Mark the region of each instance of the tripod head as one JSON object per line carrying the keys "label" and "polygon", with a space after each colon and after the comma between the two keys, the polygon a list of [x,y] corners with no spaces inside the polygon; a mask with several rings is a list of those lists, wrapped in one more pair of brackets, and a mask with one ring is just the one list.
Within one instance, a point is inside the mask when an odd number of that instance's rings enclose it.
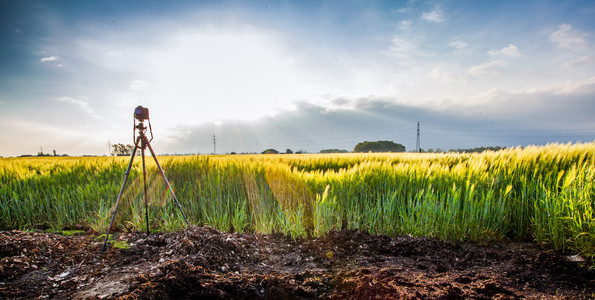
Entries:
{"label": "tripod head", "polygon": [[134,118],[140,121],[149,120],[149,112],[148,108],[143,107],[139,105],[139,106],[136,107],[134,113]]}
{"label": "tripod head", "polygon": [[[144,137],[146,132],[147,127],[144,125],[144,121],[147,120],[149,125],[148,127],[150,131],[151,138],[148,142],[152,141],[153,136],[150,119],[149,114],[149,109],[140,105],[135,108],[133,116],[133,141],[136,145],[136,130],[138,130],[140,137]],[[138,119],[138,124],[136,123]],[[144,141],[143,144],[144,146]]]}

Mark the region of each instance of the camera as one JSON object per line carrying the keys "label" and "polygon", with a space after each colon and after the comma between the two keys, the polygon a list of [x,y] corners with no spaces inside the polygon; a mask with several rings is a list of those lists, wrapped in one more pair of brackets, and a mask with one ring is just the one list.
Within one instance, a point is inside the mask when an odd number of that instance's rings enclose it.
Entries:
{"label": "camera", "polygon": [[135,118],[140,121],[148,120],[149,118],[149,109],[141,106],[140,105],[136,107],[134,113],[134,118]]}

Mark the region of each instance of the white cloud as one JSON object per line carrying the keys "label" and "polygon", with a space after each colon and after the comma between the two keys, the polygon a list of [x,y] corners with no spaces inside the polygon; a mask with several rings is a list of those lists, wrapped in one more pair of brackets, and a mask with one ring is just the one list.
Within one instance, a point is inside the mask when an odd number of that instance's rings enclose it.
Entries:
{"label": "white cloud", "polygon": [[135,91],[141,91],[146,90],[148,86],[149,86],[147,81],[141,80],[133,80],[129,85],[129,89]]}
{"label": "white cloud", "polygon": [[105,56],[112,57],[114,57],[121,56],[123,52],[121,51],[109,51],[105,53]]}
{"label": "white cloud", "polygon": [[591,95],[595,94],[595,76],[584,80],[575,80],[553,83],[549,83],[545,85],[508,91],[500,90],[493,90],[477,95],[477,98],[482,98],[487,100],[486,103],[493,101],[499,98],[501,99],[513,96],[523,96],[534,97],[538,101],[540,96],[578,96]]}
{"label": "white cloud", "polygon": [[417,52],[417,45],[411,40],[399,37],[397,37],[392,40],[392,44],[389,49],[388,53],[390,56],[394,56],[400,58],[407,58],[411,56]]}
{"label": "white cloud", "polygon": [[397,10],[398,13],[406,13],[410,12],[413,8],[410,6],[406,6],[408,7],[404,7]]}
{"label": "white cloud", "polygon": [[442,66],[437,66],[433,68],[432,68],[429,74],[431,78],[432,78],[447,82],[463,82],[464,78],[461,76],[457,74],[444,69]]}
{"label": "white cloud", "polygon": [[44,57],[40,59],[40,62],[45,63],[43,62],[47,62],[56,61],[58,58],[54,56],[49,56],[51,57]]}
{"label": "white cloud", "polygon": [[464,101],[450,101],[441,107],[445,110],[455,112],[459,114],[473,113],[480,110],[489,113],[492,117],[504,120],[508,118],[518,119],[518,117],[531,115],[532,122],[543,121],[548,122],[557,119],[565,119],[564,125],[576,126],[571,121],[592,123],[590,116],[595,109],[595,105],[590,100],[595,93],[595,76],[585,80],[558,82],[515,90],[507,90],[496,88],[492,88],[464,98]]}
{"label": "white cloud", "polygon": [[451,42],[447,45],[453,48],[458,51],[460,51],[466,49],[468,46],[468,44],[460,40],[456,40]]}
{"label": "white cloud", "polygon": [[79,100],[66,96],[58,99],[60,101],[69,103],[73,103],[85,108],[85,109],[89,109],[89,105],[87,102]]}
{"label": "white cloud", "polygon": [[442,23],[446,20],[442,11],[439,7],[437,7],[432,10],[428,12],[423,13],[421,17],[423,20],[434,23]]}
{"label": "white cloud", "polygon": [[518,47],[512,44],[510,44],[510,45],[506,47],[499,50],[491,50],[487,52],[490,55],[495,56],[500,55],[512,57],[517,57],[521,56],[521,52],[518,48]]}
{"label": "white cloud", "polygon": [[99,119],[103,118],[95,114],[94,110],[90,107],[89,103],[85,101],[79,100],[66,96],[58,99],[59,101],[73,104],[79,107],[84,111],[89,114]]}
{"label": "white cloud", "polygon": [[[114,67],[123,72],[130,72],[133,80],[127,82],[127,91],[121,91],[119,104],[135,104],[141,101],[145,105],[170,117],[164,123],[172,124],[186,121],[191,122],[232,118],[249,119],[272,113],[277,109],[291,107],[293,101],[312,97],[312,90],[317,91],[316,84],[325,84],[331,85],[323,75],[319,73],[320,82],[309,81],[305,83],[303,78],[308,78],[302,72],[304,61],[303,55],[283,46],[279,33],[262,28],[245,28],[238,32],[214,29],[194,28],[177,29],[175,35],[170,32],[155,33],[166,41],[147,48],[140,45],[113,45],[111,49],[121,49],[126,56],[132,58]],[[144,94],[141,100],[136,92],[146,91],[150,87],[151,93]],[[319,66],[324,71],[332,71],[332,67]],[[190,106],[194,109],[179,110]]]}
{"label": "white cloud", "polygon": [[583,56],[579,58],[568,62],[567,62],[562,65],[563,68],[566,69],[583,66],[588,64],[592,64],[595,63],[595,57],[591,56]]}
{"label": "white cloud", "polygon": [[500,73],[498,69],[506,65],[508,63],[504,60],[495,60],[483,64],[474,66],[468,69],[466,72],[469,75],[477,77],[487,75],[496,75]]}
{"label": "white cloud", "polygon": [[412,22],[409,20],[403,20],[399,22],[398,26],[401,30],[405,30],[407,31],[411,29]]}
{"label": "white cloud", "polygon": [[[183,26],[177,24],[166,26],[150,25],[156,28],[149,36],[144,36],[135,29],[122,32],[99,32],[96,36],[80,38],[70,42],[74,47],[68,63],[84,63],[75,69],[84,71],[72,77],[74,82],[98,82],[92,86],[81,84],[73,84],[68,87],[86,86],[84,91],[70,90],[55,96],[56,99],[67,93],[77,100],[84,100],[73,95],[88,95],[102,104],[91,102],[94,110],[107,118],[115,108],[134,107],[140,103],[168,117],[162,124],[192,123],[225,119],[254,119],[264,115],[274,114],[280,109],[293,109],[295,100],[325,101],[325,94],[336,96],[378,93],[389,94],[394,88],[391,82],[395,70],[387,65],[401,63],[391,57],[381,56],[383,62],[390,59],[390,63],[378,64],[354,55],[350,50],[324,51],[299,41],[281,31],[249,25],[235,23],[223,28],[190,24]],[[412,43],[404,39],[405,45],[395,46],[393,55],[408,57],[416,49]]]}
{"label": "white cloud", "polygon": [[551,88],[554,95],[591,95],[595,94],[595,76],[583,81],[569,81],[555,86]]}
{"label": "white cloud", "polygon": [[559,30],[555,31],[550,36],[550,41],[562,48],[566,49],[575,50],[579,50],[584,48],[587,46],[587,42],[585,38],[584,39],[585,34],[579,30],[573,29],[571,25],[565,23],[560,25]]}

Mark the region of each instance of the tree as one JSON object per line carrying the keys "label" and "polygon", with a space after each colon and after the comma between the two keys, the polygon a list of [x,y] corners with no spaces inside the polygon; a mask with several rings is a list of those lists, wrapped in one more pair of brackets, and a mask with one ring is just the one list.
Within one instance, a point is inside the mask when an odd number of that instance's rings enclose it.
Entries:
{"label": "tree", "polygon": [[391,141],[382,141],[370,142],[366,141],[357,144],[354,149],[354,152],[405,152],[405,146]]}
{"label": "tree", "polygon": [[263,150],[262,154],[277,154],[280,152],[274,149],[268,149],[264,151]]}
{"label": "tree", "polygon": [[129,144],[126,145],[120,143],[112,145],[113,149],[112,154],[118,156],[126,156],[131,155],[133,150],[134,150],[134,146]]}
{"label": "tree", "polygon": [[293,151],[290,149],[286,149],[286,152],[284,153],[289,154],[293,154]]}
{"label": "tree", "polygon": [[468,149],[453,149],[449,150],[449,152],[468,153],[479,153],[487,151],[498,151],[506,149],[506,147],[497,146],[493,147],[494,146],[489,146],[487,147],[480,147]]}
{"label": "tree", "polygon": [[324,149],[319,151],[321,152],[319,153],[348,153],[348,151],[343,149]]}

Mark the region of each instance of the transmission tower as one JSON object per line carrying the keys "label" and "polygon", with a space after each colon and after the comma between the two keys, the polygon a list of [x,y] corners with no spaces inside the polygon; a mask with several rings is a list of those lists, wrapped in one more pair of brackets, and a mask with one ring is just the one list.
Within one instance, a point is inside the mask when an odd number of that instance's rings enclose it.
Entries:
{"label": "transmission tower", "polygon": [[216,137],[217,136],[213,135],[213,140],[214,152],[212,153],[216,154]]}
{"label": "transmission tower", "polygon": [[416,147],[416,151],[417,153],[421,153],[420,142],[420,124],[418,120],[417,125],[417,132]]}

